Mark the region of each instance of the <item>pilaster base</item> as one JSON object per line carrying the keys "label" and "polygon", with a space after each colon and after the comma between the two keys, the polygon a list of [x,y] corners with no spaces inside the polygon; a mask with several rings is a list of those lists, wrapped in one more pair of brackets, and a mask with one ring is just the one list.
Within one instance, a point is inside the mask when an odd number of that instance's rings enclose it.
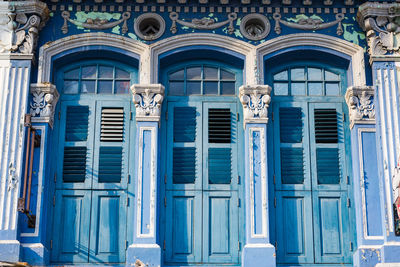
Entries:
{"label": "pilaster base", "polygon": [[41,243],[35,243],[23,244],[22,242],[21,246],[22,254],[22,261],[24,262],[28,262],[30,265],[47,266],[49,262],[49,252],[45,246]]}
{"label": "pilaster base", "polygon": [[138,265],[141,266],[140,263],[147,267],[160,267],[161,265],[161,249],[159,245],[155,244],[134,244],[130,246],[129,246],[126,253],[126,266],[135,266],[136,261],[140,261]]}
{"label": "pilaster base", "polygon": [[20,261],[21,247],[20,242],[17,240],[0,240],[0,261],[11,262],[16,262]]}
{"label": "pilaster base", "polygon": [[381,256],[382,255],[380,247],[370,247],[366,246],[364,247],[359,247],[353,256],[353,265],[356,267],[371,267],[375,266],[381,262],[382,261]]}
{"label": "pilaster base", "polygon": [[276,260],[275,247],[270,244],[247,244],[243,249],[242,258],[242,262],[241,267],[276,267]]}

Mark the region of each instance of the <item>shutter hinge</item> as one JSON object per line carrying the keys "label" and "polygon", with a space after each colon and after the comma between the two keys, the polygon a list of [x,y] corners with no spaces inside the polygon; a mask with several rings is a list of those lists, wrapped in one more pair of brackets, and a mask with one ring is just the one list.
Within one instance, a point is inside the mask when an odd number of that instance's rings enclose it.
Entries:
{"label": "shutter hinge", "polygon": [[236,116],[236,120],[239,121],[239,113],[237,111]]}
{"label": "shutter hinge", "polygon": [[274,205],[275,209],[277,205],[277,200],[275,196],[274,198]]}
{"label": "shutter hinge", "polygon": [[56,183],[57,179],[57,174],[55,172],[54,177],[54,183]]}
{"label": "shutter hinge", "polygon": [[56,198],[54,194],[53,199],[53,206],[55,206]]}
{"label": "shutter hinge", "polygon": [[238,251],[242,250],[241,249],[241,243],[242,242],[238,241]]}
{"label": "shutter hinge", "polygon": [[351,177],[347,176],[347,183],[349,186],[350,182],[350,178]]}
{"label": "shutter hinge", "polygon": [[132,175],[128,174],[128,184],[132,183],[131,182],[131,176]]}
{"label": "shutter hinge", "polygon": [[164,198],[164,205],[166,208],[167,204],[167,200],[165,196]]}
{"label": "shutter hinge", "polygon": [[240,184],[240,176],[238,174],[237,179],[237,184]]}
{"label": "shutter hinge", "polygon": [[61,112],[59,110],[58,114],[58,118],[60,121],[61,116]]}
{"label": "shutter hinge", "polygon": [[163,245],[163,250],[167,249],[166,248],[166,243],[164,238]]}
{"label": "shutter hinge", "polygon": [[351,205],[350,198],[347,198],[347,207],[350,207]]}
{"label": "shutter hinge", "polygon": [[274,173],[273,175],[273,180],[274,186],[276,183],[276,177]]}
{"label": "shutter hinge", "polygon": [[125,250],[127,250],[128,246],[128,242],[129,241],[125,240]]}
{"label": "shutter hinge", "polygon": [[167,184],[167,174],[165,174],[164,177],[164,184]]}
{"label": "shutter hinge", "polygon": [[130,202],[129,197],[127,197],[126,204],[127,208],[128,207],[130,203],[128,202]]}
{"label": "shutter hinge", "polygon": [[353,251],[353,243],[354,242],[350,241],[350,251]]}
{"label": "shutter hinge", "polygon": [[274,121],[274,112],[271,112],[271,120]]}
{"label": "shutter hinge", "polygon": [[237,207],[240,207],[240,198],[238,198],[237,203]]}
{"label": "shutter hinge", "polygon": [[346,118],[345,113],[342,113],[343,118],[343,122],[347,121],[346,120]]}
{"label": "shutter hinge", "polygon": [[130,112],[130,120],[133,120],[133,112]]}
{"label": "shutter hinge", "polygon": [[165,114],[165,119],[168,120],[168,111],[166,111]]}
{"label": "shutter hinge", "polygon": [[50,249],[54,248],[53,247],[53,240],[51,238],[50,243]]}
{"label": "shutter hinge", "polygon": [[277,241],[275,241],[275,251],[277,251]]}

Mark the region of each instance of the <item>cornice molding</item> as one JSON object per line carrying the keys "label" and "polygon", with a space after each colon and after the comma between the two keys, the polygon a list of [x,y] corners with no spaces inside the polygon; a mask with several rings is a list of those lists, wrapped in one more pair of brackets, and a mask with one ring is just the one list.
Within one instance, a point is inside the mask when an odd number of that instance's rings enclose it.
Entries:
{"label": "cornice molding", "polygon": [[357,21],[366,33],[368,45],[368,52],[370,56],[370,64],[374,61],[400,61],[400,3],[386,3],[368,2],[360,5],[357,15]]}
{"label": "cornice molding", "polygon": [[49,17],[49,10],[46,4],[40,1],[34,0],[30,1],[0,1],[0,54],[20,54],[29,55],[33,54],[36,48],[39,31],[43,28]]}

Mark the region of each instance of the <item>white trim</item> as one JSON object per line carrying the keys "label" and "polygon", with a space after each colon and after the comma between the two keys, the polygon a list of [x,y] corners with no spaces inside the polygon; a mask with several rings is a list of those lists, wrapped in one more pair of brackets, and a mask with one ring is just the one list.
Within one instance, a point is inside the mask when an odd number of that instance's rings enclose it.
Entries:
{"label": "white trim", "polygon": [[[251,231],[251,238],[267,238],[267,195],[266,188],[267,190],[266,177],[266,158],[265,133],[265,129],[262,127],[249,127],[249,175],[250,185],[249,189],[250,203],[250,209]],[[262,225],[262,234],[255,234],[255,226],[254,217],[255,213],[254,196],[254,175],[253,164],[254,160],[253,155],[253,132],[259,132],[260,138],[261,174],[261,191],[262,201],[261,205],[262,209],[261,221]]]}
{"label": "white trim", "polygon": [[151,55],[150,53],[151,62],[148,70],[151,74],[150,83],[158,83],[158,61],[161,54],[177,48],[189,46],[196,46],[201,45],[218,47],[233,51],[243,55],[245,58],[245,67],[244,84],[257,84],[256,77],[255,46],[240,40],[230,37],[207,33],[191,33],[189,34],[183,34],[164,39],[160,41],[150,45]]}
{"label": "white trim", "polygon": [[356,44],[334,37],[323,34],[311,33],[299,33],[293,34],[286,35],[269,40],[257,46],[257,53],[256,58],[258,63],[257,67],[260,77],[263,77],[263,72],[264,68],[263,59],[265,55],[284,49],[297,46],[309,46],[327,48],[341,53],[351,57],[351,65],[352,69],[351,71],[353,78],[353,86],[361,86],[366,84],[364,61],[364,49]]}
{"label": "white trim", "polygon": [[[51,82],[52,57],[58,54],[68,50],[80,47],[97,45],[114,47],[134,53],[141,57],[149,55],[148,50],[148,45],[142,43],[123,36],[99,32],[92,33],[88,33],[73,35],[44,44],[40,49],[39,53],[38,68],[38,74],[37,83]],[[139,69],[141,69],[142,64],[139,64]],[[142,76],[138,79],[142,82]],[[147,68],[143,72],[147,73]]]}
{"label": "white trim", "polygon": [[[155,198],[156,172],[156,148],[157,144],[156,127],[144,126],[139,128],[139,145],[138,164],[137,201],[137,216],[136,222],[137,226],[136,231],[136,237],[141,238],[153,238],[155,231],[154,232],[155,224],[155,210],[156,202]],[[144,131],[151,131],[151,153],[150,188],[150,201],[149,206],[150,210],[149,227],[149,234],[141,234],[141,224],[142,216],[141,218],[142,204],[142,189],[143,175],[142,177],[143,169],[143,161],[142,163],[143,155],[143,148],[144,142],[143,137]]]}
{"label": "white trim", "polygon": [[358,128],[357,136],[358,138],[359,166],[360,184],[361,192],[362,216],[363,224],[362,222],[363,229],[363,233],[364,239],[369,240],[381,240],[385,237],[383,236],[372,236],[368,235],[368,231],[367,226],[368,223],[366,215],[367,211],[366,210],[365,186],[364,171],[363,154],[362,143],[362,133],[367,132],[371,132],[375,133],[376,132],[375,128]]}
{"label": "white trim", "polygon": [[157,248],[157,249],[161,247],[157,244],[146,244],[136,243],[131,245],[130,244],[129,248]]}
{"label": "white trim", "polygon": [[45,129],[46,129],[46,126],[32,126],[34,129],[41,130],[40,154],[39,163],[39,169],[37,177],[38,177],[38,188],[36,206],[36,212],[35,231],[32,233],[20,233],[21,237],[34,237],[38,236],[39,232],[39,228],[41,211],[41,202],[43,190],[42,183],[43,185],[43,174],[44,158],[45,142],[47,133]]}

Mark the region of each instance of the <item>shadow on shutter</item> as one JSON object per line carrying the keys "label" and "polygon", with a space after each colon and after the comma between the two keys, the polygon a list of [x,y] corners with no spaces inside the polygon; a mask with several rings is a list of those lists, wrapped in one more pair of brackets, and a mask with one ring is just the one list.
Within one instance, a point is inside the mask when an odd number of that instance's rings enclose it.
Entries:
{"label": "shadow on shutter", "polygon": [[192,147],[175,147],[173,150],[173,182],[176,184],[181,184],[194,183],[195,179],[196,171],[196,148]]}
{"label": "shadow on shutter", "polygon": [[102,108],[101,121],[101,131],[100,140],[106,142],[123,142],[124,124],[124,108]]}
{"label": "shadow on shutter", "polygon": [[67,109],[66,127],[65,132],[65,141],[86,141],[88,134],[88,128],[89,106],[68,106]]}
{"label": "shadow on shutter", "polygon": [[63,174],[63,182],[84,182],[86,173],[86,159],[87,147],[64,147]]}
{"label": "shadow on shutter", "polygon": [[118,183],[121,181],[122,165],[122,147],[100,147],[99,160],[99,169],[98,180],[100,183],[104,183],[108,182],[113,183]]}

